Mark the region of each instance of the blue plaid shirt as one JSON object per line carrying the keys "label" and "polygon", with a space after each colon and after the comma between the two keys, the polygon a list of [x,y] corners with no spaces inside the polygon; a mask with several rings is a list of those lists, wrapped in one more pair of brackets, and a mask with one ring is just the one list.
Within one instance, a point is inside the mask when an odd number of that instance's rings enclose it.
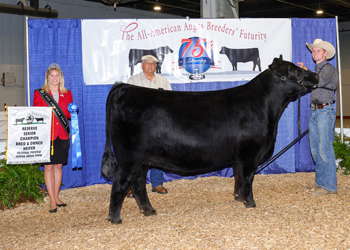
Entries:
{"label": "blue plaid shirt", "polygon": [[[315,66],[315,71],[319,76],[319,83],[316,89],[312,90],[311,96],[310,99],[310,103],[315,105],[327,103],[333,103],[335,100],[335,91],[337,87],[338,83],[338,76],[337,71],[333,65],[328,63],[327,60],[325,60]],[[327,88],[334,90],[334,91],[329,90],[320,88],[320,87],[324,86]]]}

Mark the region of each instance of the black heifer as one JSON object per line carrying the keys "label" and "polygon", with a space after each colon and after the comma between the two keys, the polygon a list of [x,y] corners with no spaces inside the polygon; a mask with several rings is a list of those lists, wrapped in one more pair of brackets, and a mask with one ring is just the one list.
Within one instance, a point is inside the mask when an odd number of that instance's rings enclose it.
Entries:
{"label": "black heifer", "polygon": [[[306,90],[315,87],[319,82],[316,74],[302,69],[290,62],[275,58],[270,67],[246,84],[238,87],[223,90],[203,92],[181,92],[150,89],[121,83],[113,86],[108,97],[106,107],[106,140],[105,151],[102,159],[101,174],[109,178],[113,178],[110,201],[109,216],[112,223],[121,223],[120,213],[123,201],[129,187],[133,190],[137,203],[145,215],[150,215],[155,213],[148,198],[146,190],[146,176],[148,163],[165,170],[187,173],[210,172],[224,165],[233,164],[235,183],[234,192],[235,200],[243,202],[246,207],[255,207],[252,191],[252,184],[256,168],[272,156],[277,133],[278,122],[291,97]],[[114,156],[110,145],[113,145]],[[115,156],[118,162],[117,166]]]}
{"label": "black heifer", "polygon": [[15,121],[17,125],[18,122],[23,123],[23,122],[25,118],[20,118],[15,120]]}
{"label": "black heifer", "polygon": [[173,51],[170,47],[166,46],[163,46],[156,49],[147,50],[139,49],[130,49],[129,54],[129,66],[131,69],[131,76],[133,75],[134,69],[134,65],[138,64],[138,63],[142,62],[142,57],[145,55],[152,55],[156,57],[159,61],[158,65],[157,63],[156,73],[161,73],[161,67],[165,57],[165,54],[172,53],[173,53]]}
{"label": "black heifer", "polygon": [[261,64],[260,59],[259,52],[258,48],[240,49],[231,49],[224,46],[223,46],[220,51],[219,53],[222,54],[226,54],[228,58],[232,65],[233,71],[238,69],[237,68],[237,62],[240,62],[245,63],[251,61],[253,62],[253,70],[254,72],[257,64],[260,72],[261,70]]}

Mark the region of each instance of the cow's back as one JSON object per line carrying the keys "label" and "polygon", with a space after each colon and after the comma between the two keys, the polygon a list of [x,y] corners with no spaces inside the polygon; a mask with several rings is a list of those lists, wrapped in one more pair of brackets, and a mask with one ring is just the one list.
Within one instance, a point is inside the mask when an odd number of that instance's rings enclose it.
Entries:
{"label": "cow's back", "polygon": [[243,63],[251,61],[256,61],[259,57],[259,53],[258,48],[252,48],[250,49],[237,49],[235,52],[236,56],[236,60],[239,62],[243,62]]}

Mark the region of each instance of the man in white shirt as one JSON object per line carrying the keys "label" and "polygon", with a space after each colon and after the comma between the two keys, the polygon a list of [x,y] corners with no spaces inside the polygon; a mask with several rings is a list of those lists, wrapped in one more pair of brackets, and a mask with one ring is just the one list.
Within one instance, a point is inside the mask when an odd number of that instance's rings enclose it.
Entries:
{"label": "man in white shirt", "polygon": [[[144,87],[157,89],[172,90],[171,86],[168,80],[162,76],[155,73],[158,61],[159,62],[157,58],[151,55],[146,55],[142,57],[142,61],[141,65],[143,72],[135,75],[130,78],[127,83],[130,84]],[[167,194],[167,189],[163,187],[163,171],[155,168],[151,168],[150,176],[152,185],[152,192],[156,192],[162,194]],[[133,194],[130,189],[127,194],[127,198],[133,198]]]}

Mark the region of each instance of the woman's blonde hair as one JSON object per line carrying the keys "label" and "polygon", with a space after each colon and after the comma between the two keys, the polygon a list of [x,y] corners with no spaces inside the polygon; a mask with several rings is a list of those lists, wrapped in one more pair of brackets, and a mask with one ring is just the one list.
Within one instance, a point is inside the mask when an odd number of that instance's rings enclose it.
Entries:
{"label": "woman's blonde hair", "polygon": [[65,93],[67,93],[67,89],[65,87],[65,83],[63,73],[61,69],[58,64],[54,63],[52,63],[48,68],[45,75],[45,82],[43,87],[42,88],[45,92],[49,93],[50,91],[49,77],[52,71],[55,70],[59,72],[60,76],[59,91],[64,94]]}

